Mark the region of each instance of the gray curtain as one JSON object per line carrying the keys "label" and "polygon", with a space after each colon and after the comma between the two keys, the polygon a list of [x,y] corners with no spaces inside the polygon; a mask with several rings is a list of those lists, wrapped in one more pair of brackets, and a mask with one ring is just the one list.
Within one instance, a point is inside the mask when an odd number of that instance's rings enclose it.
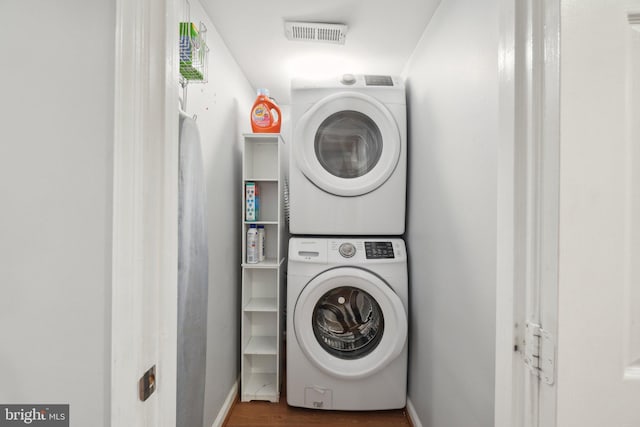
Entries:
{"label": "gray curtain", "polygon": [[179,179],[179,217],[178,296],[177,414],[177,427],[203,427],[206,359],[208,283],[208,253],[205,202],[205,185],[200,137],[196,121],[184,114],[180,114]]}

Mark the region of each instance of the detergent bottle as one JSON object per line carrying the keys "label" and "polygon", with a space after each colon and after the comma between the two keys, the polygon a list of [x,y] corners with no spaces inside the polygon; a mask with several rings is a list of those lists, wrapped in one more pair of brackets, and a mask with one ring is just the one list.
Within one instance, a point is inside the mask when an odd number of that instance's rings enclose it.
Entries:
{"label": "detergent bottle", "polygon": [[249,264],[254,264],[259,262],[258,241],[258,232],[256,224],[250,224],[250,228],[247,232],[246,243],[246,262]]}
{"label": "detergent bottle", "polygon": [[269,91],[266,89],[258,89],[257,94],[258,95],[251,111],[251,122],[253,133],[279,133],[281,126],[281,113],[279,108],[269,96]]}

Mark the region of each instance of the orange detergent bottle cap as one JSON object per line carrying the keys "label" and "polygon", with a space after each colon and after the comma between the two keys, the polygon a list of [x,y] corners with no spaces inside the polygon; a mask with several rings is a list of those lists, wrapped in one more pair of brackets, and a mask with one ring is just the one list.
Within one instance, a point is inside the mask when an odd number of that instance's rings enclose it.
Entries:
{"label": "orange detergent bottle cap", "polygon": [[251,112],[251,125],[254,133],[279,133],[281,128],[281,113],[279,108],[275,103],[273,99],[269,98],[269,93],[268,89],[261,88],[257,90],[257,98],[253,105]]}

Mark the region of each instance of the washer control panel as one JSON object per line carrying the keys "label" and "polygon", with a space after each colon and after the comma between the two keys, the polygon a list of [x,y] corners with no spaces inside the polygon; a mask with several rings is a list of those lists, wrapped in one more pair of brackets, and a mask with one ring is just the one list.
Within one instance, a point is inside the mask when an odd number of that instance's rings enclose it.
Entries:
{"label": "washer control panel", "polygon": [[394,251],[392,242],[388,241],[365,241],[365,251],[367,259],[390,259],[394,258]]}
{"label": "washer control panel", "polygon": [[289,262],[299,262],[323,264],[354,265],[371,263],[378,264],[406,262],[407,256],[404,242],[398,238],[375,237],[370,239],[346,238],[302,238],[292,237],[289,243]]}
{"label": "washer control panel", "polygon": [[393,86],[393,80],[391,76],[377,75],[365,75],[365,82],[366,86]]}

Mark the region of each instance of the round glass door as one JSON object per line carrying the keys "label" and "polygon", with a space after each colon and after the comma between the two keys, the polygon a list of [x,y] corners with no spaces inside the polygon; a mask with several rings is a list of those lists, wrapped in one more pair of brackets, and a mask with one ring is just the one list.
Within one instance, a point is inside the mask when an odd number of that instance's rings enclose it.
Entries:
{"label": "round glass door", "polygon": [[332,376],[342,378],[362,378],[379,371],[400,354],[405,345],[407,336],[407,317],[405,309],[400,299],[384,280],[369,271],[354,267],[340,267],[325,271],[311,280],[300,293],[293,309],[293,325],[296,339],[303,353],[315,366]]}
{"label": "round glass door", "polygon": [[324,120],[317,130],[314,142],[315,153],[319,162],[326,171],[339,178],[354,178],[363,176],[370,172],[376,165],[381,157],[383,144],[382,136],[378,127],[368,116],[356,111],[342,111],[333,114]]}
{"label": "round glass door", "polygon": [[354,287],[344,286],[328,291],[323,295],[315,306],[312,318],[312,326],[314,334],[320,345],[329,353],[339,358],[349,360],[361,358],[372,352],[379,344],[384,332],[384,316],[380,307],[374,298],[366,292]]}
{"label": "round glass door", "polygon": [[358,196],[373,191],[385,182],[394,171],[400,157],[401,143],[400,134],[395,120],[387,108],[374,98],[358,93],[349,92],[334,94],[323,99],[310,108],[299,120],[294,131],[293,151],[297,165],[305,176],[318,187],[332,194],[340,196]]}

